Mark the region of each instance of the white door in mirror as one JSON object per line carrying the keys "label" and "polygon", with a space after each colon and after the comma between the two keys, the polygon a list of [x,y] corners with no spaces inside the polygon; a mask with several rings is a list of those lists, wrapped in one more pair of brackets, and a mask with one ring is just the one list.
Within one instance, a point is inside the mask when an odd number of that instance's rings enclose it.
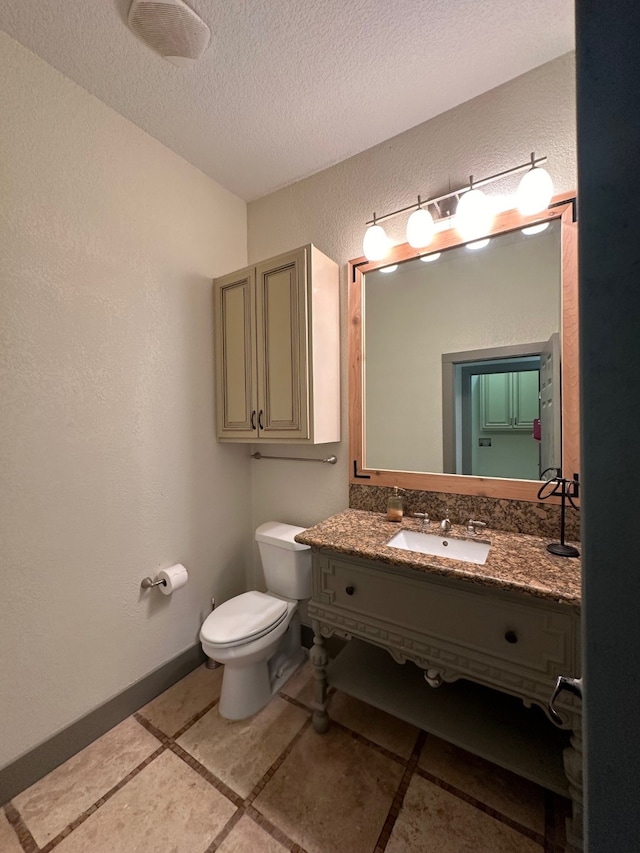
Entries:
{"label": "white door in mirror", "polygon": [[473,540],[464,540],[407,530],[401,530],[386,543],[388,547],[415,552],[477,564],[485,564],[490,548],[490,543]]}

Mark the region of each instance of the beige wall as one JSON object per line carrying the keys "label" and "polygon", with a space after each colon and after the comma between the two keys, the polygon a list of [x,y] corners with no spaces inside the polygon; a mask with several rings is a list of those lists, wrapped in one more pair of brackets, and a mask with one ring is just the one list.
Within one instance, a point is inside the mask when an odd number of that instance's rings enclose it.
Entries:
{"label": "beige wall", "polygon": [[[253,524],[257,524],[272,516],[307,526],[347,506],[349,469],[346,342],[346,261],[361,255],[365,222],[375,210],[379,214],[404,206],[420,193],[423,197],[446,192],[449,186],[463,185],[471,172],[479,178],[525,161],[532,150],[549,157],[548,167],[558,193],[576,187],[575,94],[574,56],[569,54],[310,178],[248,205],[249,261],[254,262],[310,241],[341,265],[342,359],[342,443],[313,451],[317,455],[334,452],[340,460],[335,467],[292,462],[255,463],[252,472]],[[394,242],[403,242],[404,223],[400,217],[390,221],[387,229]]]}
{"label": "beige wall", "polygon": [[[0,767],[195,643],[211,594],[224,598],[243,589],[250,550],[250,473],[247,448],[217,444],[214,437],[211,277],[246,263],[246,205],[16,43],[0,33],[0,466],[3,474],[0,501]],[[141,578],[175,562],[184,562],[190,573],[190,583],[171,597],[139,590]]]}

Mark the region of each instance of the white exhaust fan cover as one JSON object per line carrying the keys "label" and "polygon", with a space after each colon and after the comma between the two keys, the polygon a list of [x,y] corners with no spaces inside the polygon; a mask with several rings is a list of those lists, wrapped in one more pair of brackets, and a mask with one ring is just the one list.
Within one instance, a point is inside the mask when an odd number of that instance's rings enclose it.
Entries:
{"label": "white exhaust fan cover", "polygon": [[201,57],[209,45],[211,33],[207,24],[185,3],[181,0],[133,0],[128,14],[128,25],[132,31],[167,60],[178,66],[188,66]]}

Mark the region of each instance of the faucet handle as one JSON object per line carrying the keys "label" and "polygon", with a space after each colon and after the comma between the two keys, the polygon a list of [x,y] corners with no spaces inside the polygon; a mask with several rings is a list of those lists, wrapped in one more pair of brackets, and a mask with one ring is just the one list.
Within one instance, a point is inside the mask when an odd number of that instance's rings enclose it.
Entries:
{"label": "faucet handle", "polygon": [[486,528],[487,524],[485,522],[469,519],[467,523],[466,529],[467,535],[476,535],[480,529]]}
{"label": "faucet handle", "polygon": [[424,530],[425,526],[428,526],[430,522],[428,512],[414,512],[413,515],[416,518],[422,519],[422,524],[421,529]]}

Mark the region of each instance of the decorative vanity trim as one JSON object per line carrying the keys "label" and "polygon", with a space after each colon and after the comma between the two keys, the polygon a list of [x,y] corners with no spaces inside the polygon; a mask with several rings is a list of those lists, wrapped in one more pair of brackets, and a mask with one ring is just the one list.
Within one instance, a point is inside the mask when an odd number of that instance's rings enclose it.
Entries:
{"label": "decorative vanity trim", "polygon": [[[314,574],[313,597],[308,607],[309,616],[319,621],[323,638],[336,633],[347,640],[355,636],[386,649],[399,664],[411,661],[424,670],[437,669],[443,682],[451,682],[464,678],[507,692],[529,703],[535,702],[548,715],[548,702],[558,674],[574,673],[579,665],[579,616],[565,606],[515,593],[462,584],[454,579],[422,573],[323,551],[314,553]],[[567,700],[566,707],[573,708],[573,700]],[[344,595],[345,586],[352,591]]]}

